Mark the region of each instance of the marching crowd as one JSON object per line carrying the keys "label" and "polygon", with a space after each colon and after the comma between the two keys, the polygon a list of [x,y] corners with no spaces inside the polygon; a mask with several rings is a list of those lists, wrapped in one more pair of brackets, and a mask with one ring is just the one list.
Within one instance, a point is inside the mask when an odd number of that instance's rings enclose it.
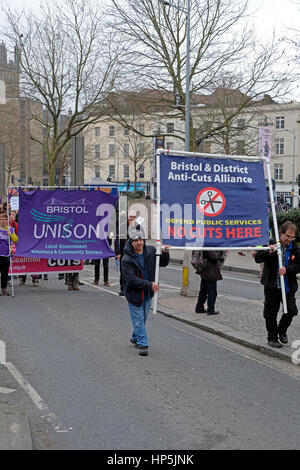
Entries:
{"label": "marching crowd", "polygon": [[[271,239],[267,250],[252,252],[255,262],[262,266],[261,282],[264,287],[264,304],[263,313],[267,334],[268,343],[271,347],[279,348],[288,343],[287,331],[298,312],[295,295],[298,287],[296,274],[300,273],[300,249],[296,242],[297,226],[288,221],[281,226],[279,231],[282,254],[282,268],[278,264],[277,247],[275,241]],[[159,286],[155,281],[155,269],[156,251],[153,246],[147,246],[145,242],[145,236],[142,226],[137,223],[137,216],[135,212],[130,212],[128,219],[127,239],[115,239],[114,247],[116,260],[120,267],[120,290],[119,295],[126,297],[133,329],[130,341],[137,348],[141,356],[147,356],[149,344],[146,329],[146,321],[148,317],[153,295],[159,291]],[[212,315],[220,314],[215,309],[217,294],[217,281],[222,280],[221,267],[225,255],[220,251],[202,251],[203,259],[200,274],[200,288],[195,310],[196,314],[205,313]],[[18,214],[14,211],[9,211],[9,221],[6,205],[0,207],[0,253],[1,295],[10,295],[7,289],[10,261],[10,247],[18,242]],[[67,273],[66,280],[68,290],[79,290],[79,273]],[[277,318],[282,300],[282,293],[280,276],[284,276],[284,280],[287,304],[287,311],[283,313],[278,322]],[[164,246],[160,258],[160,266],[165,267],[169,262],[169,246]],[[94,267],[95,275],[93,284],[98,286],[100,274],[100,260],[95,260]],[[108,269],[108,258],[103,260],[104,276],[104,285],[109,288]],[[20,283],[24,283],[27,278],[21,275]],[[32,276],[35,285],[38,276]]]}

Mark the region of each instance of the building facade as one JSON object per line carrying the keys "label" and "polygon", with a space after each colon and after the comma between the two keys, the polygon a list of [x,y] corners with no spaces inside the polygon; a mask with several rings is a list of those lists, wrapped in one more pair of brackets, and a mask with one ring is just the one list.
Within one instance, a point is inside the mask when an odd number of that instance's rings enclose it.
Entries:
{"label": "building facade", "polygon": [[[135,121],[133,126],[138,132],[138,134],[120,124],[115,119],[104,116],[100,121],[88,127],[85,136],[85,183],[95,178],[124,184],[127,180],[150,184],[153,175],[154,143],[153,135],[164,135],[165,148],[177,150],[184,150],[184,121],[170,113],[152,116],[148,113],[135,114]],[[204,139],[199,138],[199,151],[206,153],[223,153],[239,155],[258,155],[259,149],[259,128],[267,124],[271,126],[272,136],[272,144],[270,149],[272,177],[275,181],[277,198],[283,198],[286,203],[298,208],[299,196],[298,174],[300,176],[300,103],[295,102],[283,103],[276,103],[267,94],[262,101],[254,103],[236,116],[231,122],[229,127]],[[200,135],[216,123],[221,120],[220,111],[213,103],[214,95],[207,97],[199,96],[198,102],[202,102],[205,106],[191,108],[196,135]],[[228,105],[234,106],[241,95],[236,93],[234,102]]]}
{"label": "building facade", "polygon": [[9,59],[7,50],[5,44],[1,43],[0,48],[0,142],[1,146],[0,159],[0,164],[2,180],[1,185],[1,195],[5,195],[7,186],[14,185],[42,184],[43,165],[42,156],[42,146],[33,140],[36,138],[41,141],[42,131],[42,127],[33,116],[41,115],[41,104],[20,96],[20,73],[16,51],[15,49],[13,59]]}

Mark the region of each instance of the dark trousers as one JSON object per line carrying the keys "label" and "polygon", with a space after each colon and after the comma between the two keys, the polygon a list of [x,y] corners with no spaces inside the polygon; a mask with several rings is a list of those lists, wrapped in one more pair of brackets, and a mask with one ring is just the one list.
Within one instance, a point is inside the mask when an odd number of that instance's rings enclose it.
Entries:
{"label": "dark trousers", "polygon": [[291,325],[293,317],[297,315],[298,311],[296,303],[295,294],[290,294],[290,293],[286,295],[287,303],[287,314],[283,314],[278,324],[277,321],[277,317],[280,307],[282,300],[282,296],[281,289],[272,288],[264,287],[264,293],[265,297],[263,315],[264,315],[266,327],[268,335],[268,340],[277,339],[280,332],[285,334],[289,326]]}
{"label": "dark trousers", "polygon": [[0,256],[0,264],[1,282],[1,287],[2,289],[6,289],[7,287],[8,279],[8,275],[10,263],[10,257]]}
{"label": "dark trousers", "polygon": [[[103,261],[104,280],[104,282],[108,282],[109,272],[109,258],[104,258]],[[94,260],[94,267],[95,281],[99,281],[100,277],[100,259],[96,259],[98,260]]]}
{"label": "dark trousers", "polygon": [[198,299],[196,306],[196,309],[202,309],[207,299],[207,308],[208,312],[214,312],[216,299],[217,297],[217,281],[210,281],[203,279],[201,279],[200,288]]}

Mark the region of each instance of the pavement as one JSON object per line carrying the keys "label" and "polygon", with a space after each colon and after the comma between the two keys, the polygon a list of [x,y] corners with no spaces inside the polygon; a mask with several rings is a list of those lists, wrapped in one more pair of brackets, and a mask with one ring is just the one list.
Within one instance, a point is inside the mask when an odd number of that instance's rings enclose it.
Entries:
{"label": "pavement", "polygon": [[[249,300],[219,293],[215,307],[221,314],[211,317],[205,314],[196,314],[194,310],[197,298],[183,296],[176,290],[161,289],[158,300],[158,312],[167,316],[214,334],[218,335],[231,341],[243,345],[284,361],[292,362],[292,355],[295,350],[291,346],[294,340],[300,340],[300,320],[296,317],[289,331],[289,345],[285,345],[280,349],[275,349],[268,346],[262,313],[263,307],[263,301]],[[9,391],[5,391],[5,384],[1,383],[2,374],[1,368],[5,368],[5,361],[1,352],[1,342],[0,342],[0,450],[34,450],[34,445],[30,425],[30,419],[12,400],[8,401],[2,398],[8,396]],[[254,262],[250,253],[245,251],[242,257],[235,251],[229,254],[225,261],[223,268],[224,275],[230,271],[259,274],[259,266]],[[171,250],[171,263],[179,265],[183,262],[183,251]],[[118,282],[109,289],[118,290]]]}

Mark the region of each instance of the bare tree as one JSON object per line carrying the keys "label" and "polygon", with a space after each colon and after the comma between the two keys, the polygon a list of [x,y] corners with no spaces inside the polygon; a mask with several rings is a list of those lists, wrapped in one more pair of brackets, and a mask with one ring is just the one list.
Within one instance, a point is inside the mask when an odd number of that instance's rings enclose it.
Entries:
{"label": "bare tree", "polygon": [[[7,10],[8,29],[6,31],[6,37],[12,47],[17,47],[21,78],[21,93],[42,103],[44,115],[36,114],[32,116],[44,127],[44,138],[35,140],[42,145],[48,161],[49,184],[54,184],[56,162],[64,147],[89,124],[98,120],[101,115],[105,114],[105,97],[113,90],[118,70],[118,55],[121,47],[112,48],[111,31],[104,27],[102,9],[96,0],[65,0],[64,3],[58,2],[43,5],[37,15],[24,10],[20,13]],[[60,127],[60,116],[71,106],[72,111],[64,128]]]}
{"label": "bare tree", "polygon": [[[128,162],[133,168],[134,182],[134,192],[136,189],[139,171],[143,168],[146,162],[153,158],[153,143],[152,139],[145,139],[135,132],[131,131],[128,135],[126,139],[128,141],[120,141],[116,140],[119,146],[119,147],[123,147],[123,154]],[[133,115],[130,120],[131,124],[132,128],[138,127],[135,124],[136,119]],[[125,144],[128,147],[124,147]]]}
{"label": "bare tree", "polygon": [[[263,94],[270,93],[279,96],[287,82],[287,74],[274,68],[283,53],[280,41],[273,40],[270,44],[264,45],[259,43],[252,29],[246,25],[248,0],[191,0],[190,55],[190,93],[192,100],[192,105],[201,102],[201,95],[206,95],[214,90],[221,79],[228,77],[231,84],[242,92],[240,103],[231,109],[231,114],[210,129],[204,138],[227,126],[230,121],[256,100],[262,99]],[[157,118],[161,117],[163,111],[170,116],[185,119],[185,101],[187,20],[186,3],[182,0],[174,3],[175,9],[170,2],[161,2],[154,0],[113,0],[113,9],[111,14],[114,19],[114,26],[117,32],[115,39],[127,41],[127,51],[123,57],[128,87],[137,90],[144,88],[159,90],[161,107],[156,109]],[[193,113],[190,113],[191,150],[195,150],[197,146],[194,129]],[[114,106],[114,114],[120,122],[120,117],[117,113],[117,106]],[[177,132],[177,137],[184,139],[183,132]],[[154,115],[155,111],[150,106],[149,111]],[[174,100],[177,94],[179,101]]]}

